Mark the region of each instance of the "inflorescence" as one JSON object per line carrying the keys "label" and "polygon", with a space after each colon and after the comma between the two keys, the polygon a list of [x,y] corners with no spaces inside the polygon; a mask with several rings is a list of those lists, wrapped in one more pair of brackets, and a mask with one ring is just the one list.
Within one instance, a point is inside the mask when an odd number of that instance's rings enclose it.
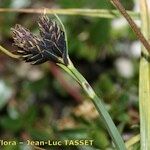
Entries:
{"label": "inflorescence", "polygon": [[30,63],[35,65],[44,63],[45,62],[50,60],[56,63],[59,63],[67,65],[68,63],[68,59],[66,47],[65,34],[57,24],[55,21],[49,20],[49,18],[45,15],[41,17],[40,16],[38,23],[40,34],[40,36],[37,36],[33,34],[27,29],[20,25],[16,25],[15,27],[11,29],[12,33],[12,36],[14,40],[14,45],[18,47],[19,49],[15,51],[20,57],[22,59],[26,62],[30,62]]}

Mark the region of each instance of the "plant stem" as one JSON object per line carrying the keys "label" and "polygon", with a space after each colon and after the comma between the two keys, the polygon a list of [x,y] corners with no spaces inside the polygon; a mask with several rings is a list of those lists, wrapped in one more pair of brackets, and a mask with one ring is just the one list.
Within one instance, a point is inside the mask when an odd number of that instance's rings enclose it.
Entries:
{"label": "plant stem", "polygon": [[[100,115],[101,118],[104,123],[104,124],[108,131],[117,149],[118,150],[124,150],[126,149],[125,146],[124,142],[121,136],[116,127],[109,114],[104,106],[103,101],[102,103],[102,99],[99,98],[96,94],[92,88],[86,80],[79,72],[70,61],[69,65],[67,67],[69,71],[73,73],[69,74],[79,83],[84,90],[88,97],[91,99]],[[61,64],[60,66],[58,63],[58,65],[64,69]],[[68,71],[66,72],[70,73]]]}
{"label": "plant stem", "polygon": [[19,56],[14,54],[10,52],[6,49],[0,45],[0,51],[1,51],[7,55],[13,58],[14,58],[18,59],[19,57]]}
{"label": "plant stem", "polygon": [[[116,10],[99,9],[78,9],[74,8],[70,9],[50,9],[46,8],[42,9],[18,9],[4,8],[0,8],[0,12],[12,12],[29,13],[37,13],[41,14],[44,13],[49,14],[53,14],[70,15],[77,15],[93,17],[110,18],[112,18],[121,17],[120,13]],[[135,19],[139,19],[139,14],[131,11],[128,11],[129,14]]]}
{"label": "plant stem", "polygon": [[[149,109],[150,105],[150,64],[147,59],[146,59],[143,57],[142,56],[140,60],[140,64],[139,81],[139,100],[140,118],[140,126],[141,144],[141,149],[144,150],[149,150],[150,148],[150,107]],[[150,26],[149,15],[150,15],[148,11],[148,6],[146,2],[146,0],[140,0],[141,13],[142,27],[142,31],[146,38],[149,39],[150,39]],[[142,45],[142,52],[144,55],[148,55],[148,54],[145,48]]]}
{"label": "plant stem", "polygon": [[116,7],[125,18],[128,22],[134,32],[138,38],[142,43],[149,53],[150,55],[150,44],[149,43],[141,32],[140,30],[132,19],[128,14],[123,6],[120,2],[119,0],[111,0]]}

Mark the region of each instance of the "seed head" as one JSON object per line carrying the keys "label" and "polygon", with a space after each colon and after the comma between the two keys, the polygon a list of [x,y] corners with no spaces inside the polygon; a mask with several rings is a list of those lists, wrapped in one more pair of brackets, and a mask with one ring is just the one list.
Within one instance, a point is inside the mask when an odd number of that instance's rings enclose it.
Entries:
{"label": "seed head", "polygon": [[61,63],[66,65],[68,64],[68,60],[66,46],[65,36],[64,31],[62,31],[55,21],[49,20],[47,16],[43,15],[45,16],[40,17],[38,23],[40,34],[39,36],[36,36],[33,34],[27,29],[20,25],[16,25],[15,27],[11,29],[12,33],[12,36],[14,41],[14,45],[15,45],[20,49],[16,50],[16,53],[20,55],[20,56],[25,62],[29,62],[34,65],[43,63],[49,60],[54,62],[57,63]]}

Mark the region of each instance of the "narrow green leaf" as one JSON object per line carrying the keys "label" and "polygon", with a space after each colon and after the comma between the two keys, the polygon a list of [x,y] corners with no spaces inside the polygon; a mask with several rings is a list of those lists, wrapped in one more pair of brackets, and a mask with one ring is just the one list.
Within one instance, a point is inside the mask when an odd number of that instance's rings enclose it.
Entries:
{"label": "narrow green leaf", "polygon": [[[139,98],[140,116],[140,125],[141,143],[141,149],[144,150],[149,150],[150,148],[150,64],[147,59],[146,60],[143,56],[140,61],[140,71],[139,92]],[[147,1],[145,0],[140,0],[141,10],[142,29],[142,31],[144,35],[147,39],[150,39],[150,26],[149,15]],[[142,53],[147,56],[149,57],[149,55],[146,49],[142,46]]]}
{"label": "narrow green leaf", "polygon": [[[117,149],[118,150],[125,150],[126,148],[123,140],[120,134],[111,118],[111,117],[107,111],[102,101],[104,101],[96,95],[92,88],[86,80],[73,65],[71,62],[67,67],[68,69],[65,68],[65,69],[74,79],[78,79],[78,81],[81,86],[84,90],[87,95],[93,102],[96,108],[100,115],[100,117],[102,120],[110,135]],[[67,70],[69,69],[70,71]]]}

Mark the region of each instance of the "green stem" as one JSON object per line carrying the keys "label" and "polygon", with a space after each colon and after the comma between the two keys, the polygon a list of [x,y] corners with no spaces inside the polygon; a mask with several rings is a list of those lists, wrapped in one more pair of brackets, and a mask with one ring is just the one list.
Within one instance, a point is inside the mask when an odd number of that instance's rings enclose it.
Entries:
{"label": "green stem", "polygon": [[[121,136],[116,127],[109,114],[104,106],[104,105],[101,98],[98,97],[92,88],[86,80],[79,72],[70,61],[69,65],[67,66],[68,70],[70,70],[72,73],[70,74],[81,86],[84,90],[85,92],[88,96],[93,102],[96,108],[99,113],[101,118],[104,123],[104,124],[108,131],[115,145],[118,150],[124,150],[126,149],[125,146],[124,142]],[[61,67],[64,69],[62,66],[63,65],[58,65]],[[66,72],[70,73],[68,71]]]}

